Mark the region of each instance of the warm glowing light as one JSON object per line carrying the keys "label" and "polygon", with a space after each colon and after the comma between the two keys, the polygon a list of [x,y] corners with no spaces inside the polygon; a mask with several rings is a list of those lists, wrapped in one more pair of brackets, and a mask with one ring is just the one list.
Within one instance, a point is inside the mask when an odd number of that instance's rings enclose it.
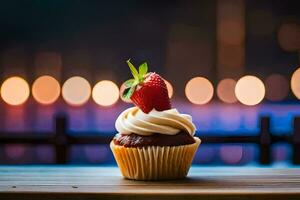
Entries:
{"label": "warm glowing light", "polygon": [[243,104],[251,106],[260,103],[263,99],[265,95],[265,87],[262,81],[256,77],[254,76],[248,76],[250,75],[240,78],[238,81],[235,88],[235,93],[238,100]]}
{"label": "warm glowing light", "polygon": [[171,83],[164,79],[165,82],[167,87],[168,93],[169,98],[172,98],[173,94],[173,85],[172,87]]}
{"label": "warm glowing light", "polygon": [[223,44],[232,45],[240,45],[244,43],[245,31],[245,22],[244,18],[245,12],[245,4],[243,0],[238,0],[236,1],[218,1],[217,4],[217,37],[219,42]]}
{"label": "warm glowing light", "polygon": [[118,101],[119,97],[119,89],[117,85],[113,82],[108,80],[104,80],[99,82],[94,86],[92,93],[92,97],[94,101],[98,104],[102,106],[108,106],[112,105]]}
{"label": "warm glowing light", "polygon": [[83,78],[78,76],[75,76],[70,78],[63,84],[62,91],[62,96],[66,102],[72,105],[77,106],[81,105],[87,102],[91,94],[91,87],[89,83],[86,79]]}
{"label": "warm glowing light", "polygon": [[266,97],[268,100],[275,101],[280,101],[284,99],[288,94],[289,90],[289,85],[287,79],[283,76],[279,74],[273,74],[269,76],[268,76],[265,81],[266,93]]}
{"label": "warm glowing light", "polygon": [[291,80],[291,89],[295,96],[299,99],[300,99],[300,68],[298,68],[293,74]]}
{"label": "warm glowing light", "polygon": [[32,94],[35,100],[40,103],[43,104],[50,104],[55,102],[58,98],[60,94],[60,86],[57,80],[54,78],[50,76],[44,75],[46,76],[42,76],[35,80],[32,86]]}
{"label": "warm glowing light", "polygon": [[282,48],[287,51],[295,51],[300,49],[300,26],[296,24],[292,23],[287,23],[280,26],[278,33],[278,37],[279,43]]}
{"label": "warm glowing light", "polygon": [[186,97],[187,97],[189,101],[195,104],[203,104],[207,103],[212,99],[214,90],[212,85],[208,79],[201,77],[196,77],[192,79],[186,84],[185,91]]}
{"label": "warm glowing light", "polygon": [[242,44],[245,36],[245,32],[244,23],[243,23],[239,20],[225,20],[221,22],[219,22],[218,29],[218,37],[219,41],[225,44],[234,45],[238,45]]}
{"label": "warm glowing light", "polygon": [[245,6],[245,0],[236,0],[234,1],[217,1],[216,8],[216,25],[217,51],[217,62],[218,74],[223,75],[220,77],[230,77],[234,75],[241,74],[243,70],[245,63]]}
{"label": "warm glowing light", "polygon": [[220,100],[227,103],[233,103],[237,101],[234,90],[235,90],[236,81],[228,78],[229,79],[224,79],[220,81],[217,87],[217,94]]}
{"label": "warm glowing light", "polygon": [[13,105],[18,105],[22,104],[28,99],[30,92],[29,86],[28,84],[23,78],[15,76],[7,79],[4,81],[1,87],[1,96],[4,101],[8,104]]}

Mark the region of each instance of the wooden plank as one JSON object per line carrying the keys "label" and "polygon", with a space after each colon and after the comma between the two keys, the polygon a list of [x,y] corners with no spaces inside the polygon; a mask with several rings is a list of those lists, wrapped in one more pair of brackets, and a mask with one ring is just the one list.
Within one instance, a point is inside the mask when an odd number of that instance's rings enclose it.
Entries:
{"label": "wooden plank", "polygon": [[128,199],[148,199],[152,198],[161,199],[166,199],[170,198],[177,199],[183,198],[200,199],[249,199],[253,198],[258,199],[280,199],[281,197],[300,199],[300,169],[296,168],[281,169],[269,168],[229,167],[192,167],[189,174],[188,178],[180,180],[154,182],[146,181],[135,181],[123,179],[119,171],[116,167],[90,167],[42,166],[0,166],[0,199],[87,199],[107,198]]}

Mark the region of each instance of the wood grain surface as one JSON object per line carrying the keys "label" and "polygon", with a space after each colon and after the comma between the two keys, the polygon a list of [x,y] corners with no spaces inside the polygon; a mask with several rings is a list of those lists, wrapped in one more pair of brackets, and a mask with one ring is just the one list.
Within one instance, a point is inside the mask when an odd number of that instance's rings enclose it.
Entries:
{"label": "wood grain surface", "polygon": [[89,167],[49,166],[0,166],[0,199],[88,199],[191,199],[294,199],[300,199],[300,168],[270,168],[226,167],[192,167],[187,178],[182,180],[164,181],[157,182],[135,181],[123,179],[117,167]]}

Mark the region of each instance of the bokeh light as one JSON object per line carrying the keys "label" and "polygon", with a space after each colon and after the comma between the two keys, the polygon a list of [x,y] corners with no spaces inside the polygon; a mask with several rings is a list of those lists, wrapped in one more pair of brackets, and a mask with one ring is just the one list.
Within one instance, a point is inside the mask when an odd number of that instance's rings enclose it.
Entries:
{"label": "bokeh light", "polygon": [[167,87],[168,93],[169,98],[172,98],[174,92],[173,87],[170,82],[164,79],[165,82]]}
{"label": "bokeh light", "polygon": [[186,97],[187,97],[189,101],[195,104],[203,104],[207,103],[212,99],[214,90],[213,87],[213,86],[209,80],[203,77],[196,77],[192,79],[186,84],[185,91]]}
{"label": "bokeh light", "polygon": [[299,99],[300,99],[300,68],[298,68],[293,74],[291,80],[291,89],[294,95]]}
{"label": "bokeh light", "polygon": [[86,79],[83,78],[78,76],[75,76],[70,78],[63,84],[62,91],[62,96],[67,103],[71,105],[76,106],[82,105],[87,102],[91,94],[91,87],[89,83]]}
{"label": "bokeh light", "polygon": [[220,42],[224,44],[235,45],[239,45],[243,43],[245,35],[245,31],[244,24],[242,23],[238,20],[225,20],[221,22],[220,22],[218,26],[218,38]]}
{"label": "bokeh light", "polygon": [[24,145],[14,144],[10,144],[12,145],[5,145],[4,151],[6,156],[11,159],[14,160],[21,160],[22,156],[26,153],[26,147],[25,149]]}
{"label": "bokeh light", "polygon": [[277,74],[271,74],[271,75],[267,77],[265,81],[266,93],[266,97],[268,100],[275,101],[280,101],[287,97],[289,90],[289,85],[287,80],[283,75]]}
{"label": "bokeh light", "polygon": [[92,96],[93,100],[98,104],[102,106],[108,106],[112,105],[118,101],[119,97],[119,89],[117,85],[113,82],[108,80],[104,80],[99,82],[93,87]]}
{"label": "bokeh light", "polygon": [[60,86],[57,80],[51,76],[45,75],[46,76],[42,76],[35,80],[32,86],[32,94],[35,100],[40,103],[43,104],[51,104],[55,102],[58,98],[60,94]]}
{"label": "bokeh light", "polygon": [[238,100],[243,104],[251,106],[260,103],[263,99],[265,95],[265,87],[262,81],[258,78],[254,76],[248,76],[250,75],[240,78],[238,81],[235,88],[235,93]]}
{"label": "bokeh light", "polygon": [[221,100],[226,103],[233,103],[237,101],[237,99],[235,95],[235,89],[236,81],[232,79],[228,78],[220,81],[217,87],[217,94],[220,100]]}
{"label": "bokeh light", "polygon": [[278,40],[281,47],[283,49],[287,51],[295,51],[300,49],[300,27],[298,24],[292,23],[284,23],[286,24],[282,24],[278,32]]}
{"label": "bokeh light", "polygon": [[228,77],[236,77],[243,73],[245,62],[245,2],[242,0],[235,1],[217,1],[216,17],[216,22],[217,50],[217,62],[216,62],[219,78]]}
{"label": "bokeh light", "polygon": [[239,45],[243,43],[244,42],[245,32],[245,23],[244,19],[245,11],[245,5],[244,1],[240,0],[236,1],[218,1],[217,4],[217,37],[219,42],[223,44],[232,45]]}
{"label": "bokeh light", "polygon": [[220,153],[221,159],[225,162],[223,163],[230,164],[237,164],[242,160],[243,156],[243,147],[239,145],[224,145],[220,147]]}
{"label": "bokeh light", "polygon": [[28,98],[30,93],[29,85],[28,84],[23,78],[15,76],[16,77],[11,77],[5,80],[2,85],[1,88],[1,96],[4,101],[8,104],[13,105],[20,105],[24,103]]}

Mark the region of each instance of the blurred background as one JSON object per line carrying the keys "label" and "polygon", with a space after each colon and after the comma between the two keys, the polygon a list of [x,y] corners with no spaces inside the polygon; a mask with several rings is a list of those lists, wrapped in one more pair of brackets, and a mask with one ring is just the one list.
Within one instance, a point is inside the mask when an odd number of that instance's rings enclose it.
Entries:
{"label": "blurred background", "polygon": [[[116,1],[46,0],[42,1],[34,0],[24,1],[12,0],[0,2],[0,77],[1,81],[0,116],[0,164],[49,164],[57,162],[57,146],[51,144],[56,125],[54,117],[61,114],[68,120],[67,135],[74,135],[82,133],[107,139],[100,144],[67,144],[65,149],[68,153],[64,163],[73,164],[93,164],[110,165],[115,163],[107,142],[115,133],[114,123],[117,116],[126,108],[133,105],[119,98],[119,92],[122,88],[122,83],[132,76],[125,62],[129,57],[137,66],[146,60],[151,71],[155,71],[165,78],[173,105],[181,112],[191,114],[198,129],[197,136],[235,137],[244,136],[255,137],[261,133],[260,120],[261,116],[268,116],[270,120],[269,135],[289,137],[294,131],[293,119],[300,115],[300,13],[297,1],[260,0],[204,0],[142,1],[138,0]],[[210,165],[258,165],[260,150],[258,142],[250,142],[244,143],[205,143],[199,148],[193,164]],[[269,147],[270,163],[276,165],[291,165],[294,150],[288,139],[274,141]],[[28,138],[36,137],[51,138],[41,142],[31,142]]]}

